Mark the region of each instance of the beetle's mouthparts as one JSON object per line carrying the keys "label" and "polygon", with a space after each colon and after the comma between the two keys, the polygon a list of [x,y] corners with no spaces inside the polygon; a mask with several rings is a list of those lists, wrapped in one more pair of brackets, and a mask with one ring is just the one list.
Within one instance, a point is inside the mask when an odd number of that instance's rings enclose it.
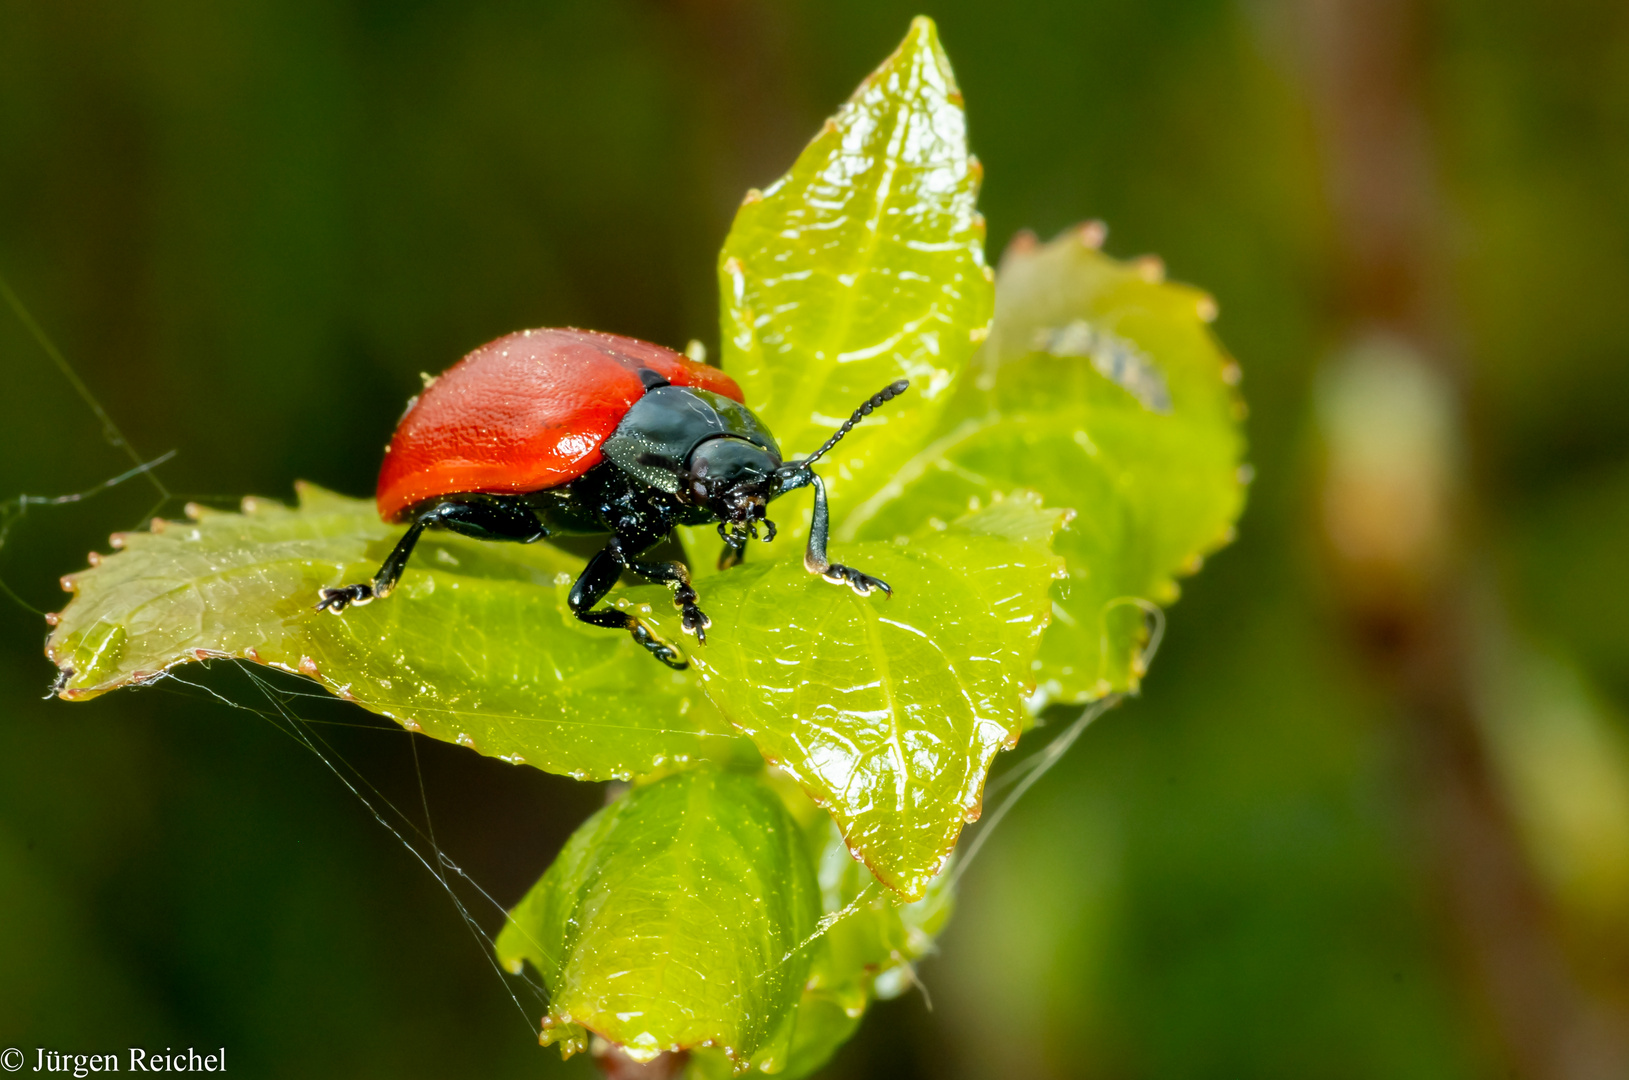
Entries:
{"label": "beetle's mouthparts", "polygon": [[740,548],[750,539],[759,539],[758,525],[761,521],[766,528],[766,534],[763,538],[766,542],[774,539],[777,531],[775,523],[766,517],[766,500],[759,495],[744,496],[732,501],[729,516],[718,524],[719,535],[733,546]]}

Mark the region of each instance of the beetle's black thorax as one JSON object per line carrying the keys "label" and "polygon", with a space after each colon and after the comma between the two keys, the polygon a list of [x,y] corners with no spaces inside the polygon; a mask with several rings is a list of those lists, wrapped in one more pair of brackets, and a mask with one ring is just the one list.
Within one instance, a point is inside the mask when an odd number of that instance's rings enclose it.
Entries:
{"label": "beetle's black thorax", "polygon": [[663,385],[650,389],[628,412],[602,447],[607,461],[653,488],[680,495],[690,458],[702,443],[719,438],[733,438],[757,446],[780,460],[780,451],[771,433],[749,409],[732,399],[703,389]]}

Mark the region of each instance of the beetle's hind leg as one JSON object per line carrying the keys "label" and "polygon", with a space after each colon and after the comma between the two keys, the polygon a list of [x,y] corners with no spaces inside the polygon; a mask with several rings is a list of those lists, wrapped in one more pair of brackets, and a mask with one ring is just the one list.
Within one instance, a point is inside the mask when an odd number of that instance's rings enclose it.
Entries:
{"label": "beetle's hind leg", "polygon": [[614,540],[590,560],[573,586],[569,596],[570,607],[578,619],[595,626],[626,629],[638,643],[664,664],[677,670],[685,669],[689,663],[678,648],[662,640],[641,620],[629,613],[613,607],[594,609],[616,583],[627,563],[618,541]]}
{"label": "beetle's hind leg", "polygon": [[371,582],[320,589],[316,610],[339,614],[350,606],[359,606],[387,596],[394,590],[421,535],[428,528],[442,528],[478,539],[529,543],[547,537],[548,531],[526,505],[512,498],[470,496],[465,498],[443,500],[416,515],[408,530],[387,557]]}
{"label": "beetle's hind leg", "polygon": [[675,605],[682,613],[682,627],[685,632],[695,635],[699,643],[705,644],[705,629],[711,625],[711,620],[697,605],[698,596],[690,580],[688,568],[682,562],[634,562],[628,565],[630,569],[653,582],[672,585]]}
{"label": "beetle's hind leg", "polygon": [[434,511],[429,511],[415,519],[407,532],[394,547],[370,583],[361,583],[335,587],[324,587],[319,590],[319,601],[315,607],[317,611],[325,610],[337,615],[350,606],[361,606],[388,595],[394,589],[421,534],[433,521]]}

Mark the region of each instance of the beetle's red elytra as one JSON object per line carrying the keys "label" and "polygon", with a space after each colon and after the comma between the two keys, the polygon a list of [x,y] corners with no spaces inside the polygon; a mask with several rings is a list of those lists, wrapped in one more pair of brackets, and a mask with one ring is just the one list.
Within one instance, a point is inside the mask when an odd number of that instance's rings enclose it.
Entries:
{"label": "beetle's red elytra", "polygon": [[785,462],[771,432],[745,404],[740,387],[726,374],[660,346],[621,336],[567,328],[520,331],[478,348],[428,385],[401,419],[383,461],[376,498],[383,520],[410,526],[371,582],[322,588],[317,609],[337,614],[392,593],[423,530],[437,527],[480,539],[529,543],[562,534],[607,535],[606,545],[586,564],[568,600],[576,617],[594,625],[624,629],[657,658],[675,669],[687,666],[682,652],[630,612],[597,606],[625,569],[672,587],[684,630],[704,643],[707,620],[683,562],[647,562],[640,557],[680,526],[716,522],[725,544],[719,567],[735,565],[762,522],[771,541],[776,529],[765,513],[768,502],[800,487],[813,486],[816,502],[804,562],[810,572],[864,594],[892,591],[886,583],[826,558],[829,518],[824,484],[811,466],[875,408],[903,392],[909,383],[901,378],[863,403],[825,444],[808,457]]}
{"label": "beetle's red elytra", "polygon": [[647,389],[638,372],[653,371],[673,386],[701,388],[742,402],[742,391],[729,375],[665,348],[627,337],[572,329],[540,329],[510,333],[473,351],[427,386],[401,420],[383,460],[376,496],[382,518],[399,522],[419,502],[456,493],[522,494],[568,484],[602,461],[601,446]]}

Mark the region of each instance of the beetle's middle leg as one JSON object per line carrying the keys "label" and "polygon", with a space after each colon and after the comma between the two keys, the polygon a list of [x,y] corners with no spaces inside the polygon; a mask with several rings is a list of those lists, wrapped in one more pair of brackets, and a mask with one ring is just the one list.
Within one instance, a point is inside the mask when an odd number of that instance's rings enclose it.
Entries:
{"label": "beetle's middle leg", "polygon": [[636,562],[628,563],[630,569],[653,582],[672,585],[675,605],[682,613],[682,627],[685,632],[695,634],[699,643],[705,644],[705,629],[711,625],[711,620],[697,605],[698,596],[691,583],[688,568],[681,562]]}
{"label": "beetle's middle leg", "polygon": [[573,586],[569,595],[569,605],[578,619],[595,626],[626,629],[637,642],[659,660],[671,668],[682,670],[689,664],[678,648],[662,640],[641,620],[632,614],[614,607],[593,608],[614,586],[628,562],[619,541],[614,539],[591,559]]}

